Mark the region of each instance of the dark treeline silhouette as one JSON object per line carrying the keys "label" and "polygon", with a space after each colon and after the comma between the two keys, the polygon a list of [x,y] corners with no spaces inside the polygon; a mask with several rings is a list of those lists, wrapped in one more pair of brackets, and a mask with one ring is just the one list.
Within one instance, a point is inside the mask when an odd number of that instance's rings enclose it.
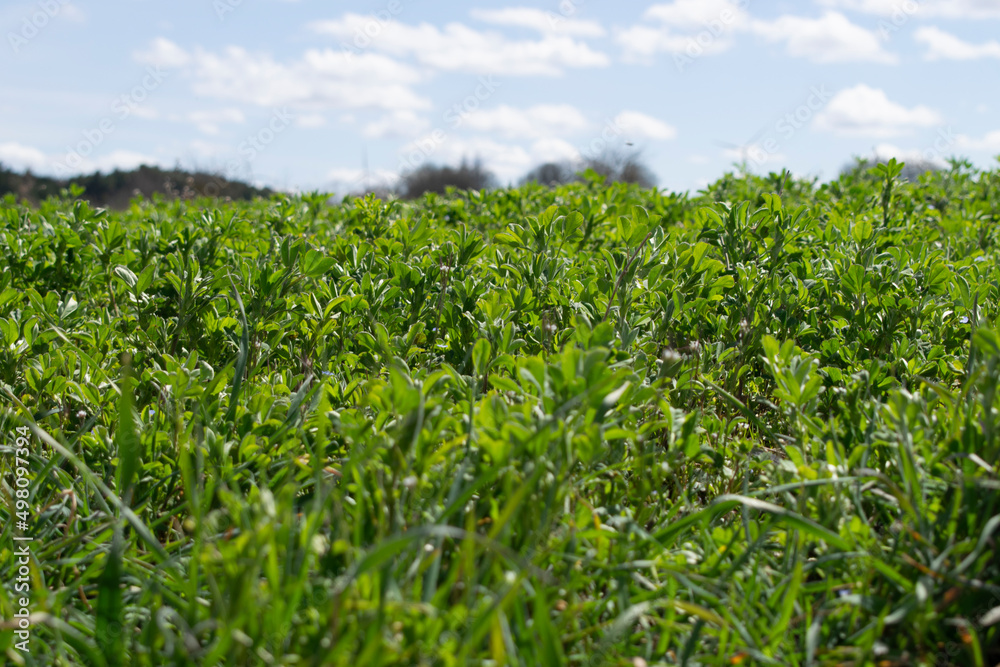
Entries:
{"label": "dark treeline silhouette", "polygon": [[[216,197],[225,199],[242,200],[272,196],[273,190],[260,188],[207,171],[166,170],[144,165],[132,171],[116,170],[106,174],[101,172],[61,179],[14,171],[0,163],[0,198],[11,193],[16,199],[36,204],[49,196],[62,196],[73,184],[83,189],[82,196],[95,205],[119,209],[126,208],[135,196],[148,197],[158,194],[170,198]],[[584,172],[592,172],[604,177],[606,183],[627,183],[650,189],[658,184],[656,176],[637,153],[610,152],[583,160],[546,162],[534,168],[520,180],[520,184],[535,183],[545,186],[555,186],[586,180]],[[427,193],[444,194],[449,187],[464,190],[479,190],[498,187],[498,179],[485,167],[480,159],[462,161],[458,166],[425,165],[403,174],[395,187],[370,188],[351,196],[374,192],[383,198],[395,196],[413,200]],[[915,183],[922,174],[941,171],[941,167],[929,160],[907,160],[900,179]],[[841,174],[866,178],[869,168],[888,160],[857,157],[841,170]]]}
{"label": "dark treeline silhouette", "polygon": [[[97,206],[124,210],[137,195],[148,198],[156,194],[169,198],[215,197],[234,200],[248,200],[273,194],[272,189],[260,188],[207,171],[168,170],[144,165],[129,171],[118,170],[108,173],[99,172],[63,179],[15,171],[0,163],[0,198],[12,194],[17,200],[36,204],[49,197],[69,195],[71,186],[82,188],[81,196]],[[620,182],[637,184],[647,189],[656,186],[656,175],[634,154],[627,155],[610,152],[601,156],[577,161],[548,162],[531,170],[520,182],[552,186],[585,180],[584,173],[590,171],[604,177],[606,183]],[[425,165],[403,174],[394,188],[368,188],[351,196],[373,192],[383,198],[397,196],[407,199],[415,199],[427,193],[444,194],[449,187],[461,190],[479,190],[497,187],[500,181],[484,165],[480,159],[462,161],[458,166]]]}
{"label": "dark treeline silhouette", "polygon": [[100,172],[63,179],[35,175],[30,172],[22,173],[14,172],[0,163],[0,197],[11,193],[19,200],[36,203],[50,196],[59,196],[73,184],[83,188],[82,196],[97,206],[120,209],[127,208],[131,199],[138,195],[149,197],[156,194],[171,198],[193,198],[202,196],[244,200],[270,196],[272,190],[258,188],[236,180],[230,180],[218,174],[198,171],[192,172],[179,169],[167,170],[143,165],[132,171],[117,170],[106,174]]}

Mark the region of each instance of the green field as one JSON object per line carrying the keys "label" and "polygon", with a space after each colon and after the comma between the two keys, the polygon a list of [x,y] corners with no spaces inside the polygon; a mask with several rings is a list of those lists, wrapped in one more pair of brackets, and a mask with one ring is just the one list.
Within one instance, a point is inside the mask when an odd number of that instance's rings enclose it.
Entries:
{"label": "green field", "polygon": [[[535,186],[386,202],[371,197],[330,204],[321,194],[247,202],[139,200],[120,213],[100,210],[66,195],[26,208],[8,197],[0,207],[0,572],[0,650],[10,665],[623,665],[996,665],[1000,660],[1000,321],[1000,171],[981,172],[956,162],[951,169],[904,184],[892,164],[820,184],[776,173],[764,178],[731,173],[699,193],[673,194],[590,179],[553,189]],[[27,645],[16,632],[21,608],[30,613]]]}

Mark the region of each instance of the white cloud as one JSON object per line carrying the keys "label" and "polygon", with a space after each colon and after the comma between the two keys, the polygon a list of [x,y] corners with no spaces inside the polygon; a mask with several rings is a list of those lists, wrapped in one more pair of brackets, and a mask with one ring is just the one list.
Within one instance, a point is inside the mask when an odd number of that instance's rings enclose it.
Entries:
{"label": "white cloud", "polygon": [[191,55],[175,43],[167,39],[160,37],[154,39],[146,50],[138,51],[133,54],[134,59],[139,63],[167,68],[177,68],[187,66],[192,60]]}
{"label": "white cloud", "polygon": [[895,136],[916,128],[924,128],[942,124],[943,118],[937,111],[921,105],[909,108],[890,101],[884,91],[861,84],[851,88],[842,90],[835,94],[826,107],[815,116],[813,126],[817,129],[845,135],[883,137]]}
{"label": "white cloud", "polygon": [[49,166],[49,159],[43,152],[36,148],[13,142],[0,143],[0,164],[20,170],[45,171]]}
{"label": "white cloud", "polygon": [[431,103],[413,91],[412,86],[423,79],[423,75],[414,68],[379,54],[352,54],[328,49],[307,51],[300,60],[286,64],[275,61],[270,55],[250,52],[240,47],[229,47],[219,54],[197,49],[189,53],[168,40],[160,38],[154,41],[150,49],[134,55],[139,62],[166,67],[180,67],[191,80],[194,92],[200,96],[273,108],[289,105],[314,109],[332,108],[351,109],[378,108],[390,110],[427,108]]}
{"label": "white cloud", "polygon": [[747,2],[738,0],[676,0],[670,3],[651,6],[643,15],[643,23],[618,31],[616,38],[625,51],[626,59],[646,58],[658,52],[672,53],[677,57],[695,58],[725,52],[733,46],[735,35],[740,32],[750,32],[773,42],[784,42],[789,56],[806,58],[816,63],[850,62],[871,62],[894,63],[898,60],[895,55],[884,51],[877,33],[852,23],[840,13],[829,11],[818,18],[783,15],[771,20],[753,20],[745,9]]}
{"label": "white cloud", "polygon": [[86,15],[84,11],[72,3],[65,3],[57,14],[59,16],[75,23],[82,23],[86,22]]}
{"label": "white cloud", "polygon": [[746,3],[740,0],[675,0],[669,3],[653,5],[643,14],[643,22],[617,32],[616,40],[625,51],[626,59],[646,58],[660,52],[695,56],[720,53],[729,49],[733,45],[732,34],[745,27],[749,20],[749,15],[744,9]]}
{"label": "white cloud", "polygon": [[602,37],[607,33],[601,24],[595,21],[573,19],[551,11],[525,7],[507,7],[502,9],[494,10],[473,9],[470,15],[474,18],[491,24],[526,28],[534,30],[544,34],[555,34],[560,33],[582,37]]}
{"label": "white cloud", "polygon": [[656,118],[634,111],[623,111],[614,119],[613,124],[623,130],[627,138],[666,140],[675,138],[677,133],[674,127]]}
{"label": "white cloud", "polygon": [[374,54],[355,56],[329,50],[309,50],[300,61],[289,65],[278,64],[268,55],[252,54],[241,48],[231,47],[222,55],[202,53],[198,58],[194,91],[202,95],[235,100],[265,106],[279,106],[285,104],[315,105],[321,107],[411,109],[428,107],[429,103],[417,95],[410,87],[422,78],[415,70],[386,57]]}
{"label": "white cloud", "polygon": [[160,113],[154,108],[147,106],[135,106],[131,108],[131,115],[146,120],[155,120],[160,117]]}
{"label": "white cloud", "polygon": [[1000,153],[1000,130],[989,132],[982,137],[976,138],[965,135],[959,135],[956,139],[956,146],[961,149],[979,152],[990,152],[994,154]]}
{"label": "white cloud", "polygon": [[697,54],[711,54],[720,53],[731,47],[732,43],[728,40],[712,40],[698,51],[699,46],[696,41],[694,36],[678,35],[673,33],[667,28],[660,28],[643,25],[638,25],[620,30],[616,33],[616,41],[621,45],[625,52],[625,57],[627,61],[643,58],[647,59],[654,54],[661,52],[675,54],[681,54],[690,48]]}
{"label": "white cloud", "polygon": [[200,157],[207,157],[216,158],[227,154],[232,151],[232,147],[228,145],[201,140],[192,140],[189,145],[190,149]]}
{"label": "white cloud", "polygon": [[[491,138],[478,136],[469,138],[452,135],[445,135],[442,141],[438,142],[433,133],[413,142],[401,149],[401,155],[405,156],[413,154],[426,156],[421,164],[437,163],[456,164],[463,160],[482,159],[486,168],[493,172],[501,182],[513,181],[527,172],[533,162],[532,154],[522,146],[499,142]],[[433,147],[430,151],[420,147]],[[414,167],[421,166],[415,163]]]}
{"label": "white cloud", "polygon": [[819,4],[824,6],[844,9],[889,17],[900,15],[909,15],[928,18],[939,17],[958,19],[981,19],[1000,18],[1000,4],[994,0],[819,0]]}
{"label": "white cloud", "polygon": [[75,174],[86,174],[98,171],[106,173],[118,170],[132,171],[142,165],[162,165],[162,161],[155,157],[150,155],[128,150],[116,150],[102,156],[85,158],[75,154],[71,160],[67,155],[55,156],[49,156],[46,171],[54,174],[58,177],[64,177]]}
{"label": "white cloud", "polygon": [[751,169],[755,166],[759,168],[769,163],[780,165],[787,162],[788,156],[782,153],[768,151],[761,143],[751,143],[741,147],[729,148],[723,149],[722,154],[727,158],[741,164],[747,163]]}
{"label": "white cloud", "polygon": [[296,125],[301,128],[308,129],[313,129],[322,127],[326,125],[326,118],[321,114],[302,114],[296,118]]}
{"label": "white cloud", "polygon": [[190,112],[187,116],[187,120],[195,124],[198,129],[202,132],[209,135],[215,135],[219,134],[221,125],[240,124],[245,123],[245,116],[241,110],[233,108]]}
{"label": "white cloud", "polygon": [[38,0],[26,0],[22,2],[9,0],[0,7],[0,31],[6,38],[8,30],[20,35],[26,23],[40,30],[48,26],[51,21],[56,20],[81,24],[86,22],[86,14],[79,6],[66,0],[59,0],[51,3]]}
{"label": "white cloud", "polygon": [[[864,13],[889,16],[896,12],[902,12],[901,0],[817,0],[817,4],[827,7],[854,11]],[[910,0],[915,6],[920,0]],[[926,2],[929,0],[922,0]]]}
{"label": "white cloud", "polygon": [[81,171],[86,172],[98,170],[104,172],[113,171],[117,169],[124,170],[133,170],[142,165],[157,165],[162,163],[159,159],[149,155],[127,150],[117,150],[105,155],[86,162]]}
{"label": "white cloud", "polygon": [[894,158],[900,162],[930,162],[938,166],[943,167],[948,163],[938,155],[935,150],[904,149],[892,144],[886,143],[879,143],[874,150],[875,156],[877,160],[886,160]]}
{"label": "white cloud", "polygon": [[585,130],[590,125],[581,111],[570,105],[539,105],[524,109],[520,109],[505,105],[493,109],[473,111],[462,117],[460,126],[480,132],[498,134],[508,138],[544,138],[571,135]]}
{"label": "white cloud", "polygon": [[928,49],[924,57],[928,60],[973,60],[983,58],[1000,58],[1000,42],[994,40],[981,44],[974,44],[964,41],[953,35],[935,27],[923,27],[914,32],[914,39],[927,45]]}
{"label": "white cloud", "polygon": [[337,167],[326,173],[326,180],[334,186],[336,192],[349,193],[368,188],[392,188],[399,182],[399,174],[385,169],[367,170],[359,168],[353,168]]}
{"label": "white cloud", "polygon": [[[577,41],[566,35],[545,34],[540,40],[511,41],[499,33],[477,31],[459,23],[450,23],[442,29],[427,23],[414,25],[393,22],[381,25],[378,33],[370,38],[370,48],[396,57],[411,57],[424,66],[441,71],[462,71],[485,75],[531,76],[536,75],[558,76],[568,68],[606,67],[611,63],[605,54],[593,50],[585,43]],[[349,43],[367,26],[372,24],[372,17],[349,13],[339,19],[313,23],[310,28],[319,33],[329,35]]]}
{"label": "white cloud", "polygon": [[666,27],[689,31],[699,31],[715,21],[735,23],[747,16],[743,8],[749,3],[736,0],[674,0],[673,2],[654,5],[648,8],[644,14],[644,19],[660,21]]}
{"label": "white cloud", "polygon": [[426,130],[430,125],[429,121],[408,110],[404,110],[385,115],[379,119],[366,124],[363,130],[364,137],[372,138],[399,137],[412,137]]}
{"label": "white cloud", "polygon": [[342,167],[335,168],[328,172],[326,176],[328,180],[343,183],[351,183],[362,180],[365,175],[365,170],[358,168],[351,168]]}
{"label": "white cloud", "polygon": [[49,155],[36,148],[14,142],[0,143],[0,162],[15,169],[24,170],[29,169],[36,173],[53,174],[62,177],[74,174],[91,173],[96,171],[109,172],[116,169],[129,170],[134,169],[143,164],[161,164],[157,158],[132,151],[122,150],[113,151],[102,156],[85,158],[78,156],[70,163],[65,155]]}
{"label": "white cloud", "polygon": [[530,153],[534,164],[538,164],[548,162],[558,162],[567,161],[573,163],[579,162],[582,158],[579,150],[567,141],[560,139],[547,138],[541,139],[533,143],[530,149]]}
{"label": "white cloud", "polygon": [[852,62],[874,62],[890,64],[898,62],[897,56],[883,50],[881,41],[876,33],[854,24],[838,12],[826,12],[822,17],[815,19],[784,15],[772,21],[753,21],[750,28],[753,32],[772,42],[785,42],[789,56],[805,58],[817,63]]}

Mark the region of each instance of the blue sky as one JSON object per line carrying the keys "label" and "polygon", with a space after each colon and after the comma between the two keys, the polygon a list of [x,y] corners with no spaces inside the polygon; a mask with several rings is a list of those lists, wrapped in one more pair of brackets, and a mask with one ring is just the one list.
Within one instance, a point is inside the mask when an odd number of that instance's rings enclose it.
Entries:
{"label": "blue sky", "polygon": [[856,154],[932,159],[964,156],[985,168],[1000,154],[1000,0],[817,0],[806,2],[735,0],[677,0],[659,3],[618,0],[473,1],[431,0],[206,0],[83,2],[39,0],[0,5],[0,163],[56,176],[144,164],[206,168],[279,188],[348,191],[364,185],[390,184],[406,169],[479,157],[504,183],[515,182],[537,163],[639,151],[666,189],[698,189],[743,159],[758,174],[787,167],[797,174],[831,178]]}

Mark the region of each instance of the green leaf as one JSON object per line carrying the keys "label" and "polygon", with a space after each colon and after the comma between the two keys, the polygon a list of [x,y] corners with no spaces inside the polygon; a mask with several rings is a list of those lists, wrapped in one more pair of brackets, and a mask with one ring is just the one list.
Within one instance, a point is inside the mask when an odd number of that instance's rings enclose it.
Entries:
{"label": "green leaf", "polygon": [[118,478],[118,492],[126,502],[131,494],[130,490],[135,476],[141,465],[141,443],[136,430],[136,417],[133,410],[134,401],[130,360],[126,360],[123,367],[118,408],[118,426],[115,436],[119,457]]}
{"label": "green leaf", "polygon": [[737,495],[721,495],[711,504],[719,510],[741,506],[768,513],[789,526],[805,533],[834,547],[843,551],[852,551],[852,545],[838,534],[820,525],[811,519],[802,516],[790,510],[768,502]]}
{"label": "green leaf", "polygon": [[489,363],[491,359],[492,351],[492,347],[490,343],[487,339],[481,338],[474,344],[472,356],[474,372],[477,376],[481,376],[487,371]]}
{"label": "green leaf", "polygon": [[862,244],[871,238],[874,232],[871,220],[866,216],[860,216],[855,222],[852,229],[852,235],[854,239],[858,244]]}
{"label": "green leaf", "polygon": [[781,613],[779,618],[769,633],[769,642],[774,642],[775,639],[781,639],[790,622],[795,609],[795,605],[799,592],[803,577],[803,565],[801,560],[796,562],[795,567],[792,575],[792,579],[782,597],[781,609]]}
{"label": "green leaf", "polygon": [[627,244],[629,243],[631,238],[634,227],[633,221],[625,216],[618,216],[616,223],[620,241]]}
{"label": "green leaf", "polygon": [[574,211],[565,217],[563,232],[564,240],[571,242],[581,237],[583,228],[585,224],[585,219],[582,213],[578,211]]}
{"label": "green leaf", "polygon": [[138,276],[136,287],[136,292],[140,294],[144,293],[153,283],[155,271],[155,265],[150,264]]}
{"label": "green leaf", "polygon": [[650,228],[650,222],[649,215],[645,208],[641,206],[632,206],[631,212],[632,224],[630,232],[627,237],[627,243],[630,247],[634,247],[641,243],[648,233]]}
{"label": "green leaf", "polygon": [[249,357],[249,328],[242,299],[230,275],[231,293],[237,304],[242,329],[239,352],[236,363],[229,399],[229,404],[226,416],[226,422],[234,419],[244,375]]}
{"label": "green leaf", "polygon": [[865,268],[854,263],[844,274],[842,278],[842,283],[845,289],[849,291],[852,295],[858,295],[863,294],[866,275]]}
{"label": "green leaf", "polygon": [[312,278],[317,278],[322,276],[338,263],[335,258],[325,256],[322,252],[314,249],[309,249],[302,258],[302,273],[306,276]]}
{"label": "green leaf", "polygon": [[98,583],[95,632],[97,643],[109,667],[118,667],[126,664],[124,644],[125,629],[123,611],[122,591],[123,573],[123,558],[125,543],[121,524],[115,524],[111,548],[108,554],[105,566]]}
{"label": "green leaf", "polygon": [[118,265],[113,268],[113,275],[130,290],[135,288],[138,282],[138,278],[131,270],[126,267],[121,265]]}
{"label": "green leaf", "polygon": [[541,587],[537,587],[535,593],[533,616],[535,623],[533,630],[540,639],[541,659],[541,664],[548,665],[564,665],[566,661],[560,636],[550,619],[551,609]]}
{"label": "green leaf", "polygon": [[765,335],[761,340],[765,355],[769,359],[778,359],[780,352],[780,345],[776,339],[769,335]]}
{"label": "green leaf", "polygon": [[992,329],[986,328],[979,328],[973,334],[973,344],[980,350],[988,355],[995,357],[1000,355],[1000,335]]}

